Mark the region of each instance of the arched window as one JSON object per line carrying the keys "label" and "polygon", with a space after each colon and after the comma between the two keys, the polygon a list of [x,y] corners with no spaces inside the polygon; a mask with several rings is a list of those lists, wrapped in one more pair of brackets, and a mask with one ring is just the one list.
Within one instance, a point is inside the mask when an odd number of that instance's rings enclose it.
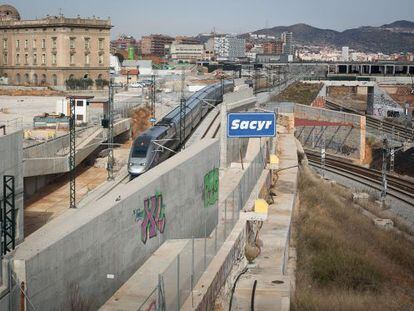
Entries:
{"label": "arched window", "polygon": [[34,85],[38,85],[38,76],[39,75],[35,74],[33,76],[33,83]]}
{"label": "arched window", "polygon": [[16,76],[16,83],[18,86],[21,82],[21,76],[19,72]]}
{"label": "arched window", "polygon": [[41,84],[43,85],[47,83],[47,78],[46,74],[42,74]]}
{"label": "arched window", "polygon": [[74,75],[72,73],[69,77],[70,80],[75,79]]}
{"label": "arched window", "polygon": [[26,73],[24,76],[24,82],[27,84],[31,83],[30,82],[29,74]]}
{"label": "arched window", "polygon": [[99,80],[102,80],[102,74],[99,74],[98,77]]}
{"label": "arched window", "polygon": [[54,73],[52,77],[53,83],[54,84],[52,85],[57,86],[58,82],[56,73],[55,75]]}

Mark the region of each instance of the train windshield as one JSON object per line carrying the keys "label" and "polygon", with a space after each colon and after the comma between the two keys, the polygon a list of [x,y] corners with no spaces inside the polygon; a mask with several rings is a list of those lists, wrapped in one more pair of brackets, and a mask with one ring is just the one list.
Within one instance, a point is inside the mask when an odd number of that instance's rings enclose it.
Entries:
{"label": "train windshield", "polygon": [[138,139],[134,142],[134,145],[132,151],[132,157],[137,158],[146,158],[147,152],[151,141],[151,137],[147,136],[143,136],[143,137],[136,138]]}

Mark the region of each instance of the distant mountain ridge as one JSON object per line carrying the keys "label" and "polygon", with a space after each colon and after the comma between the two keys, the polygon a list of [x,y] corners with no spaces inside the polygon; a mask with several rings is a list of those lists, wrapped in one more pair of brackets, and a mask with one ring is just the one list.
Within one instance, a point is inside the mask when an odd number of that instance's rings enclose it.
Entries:
{"label": "distant mountain ridge", "polygon": [[253,34],[263,34],[277,36],[286,31],[293,33],[294,41],[301,45],[333,46],[339,48],[343,46],[348,46],[352,49],[368,52],[381,52],[386,54],[404,52],[414,52],[414,22],[404,20],[400,20],[392,23],[383,25],[379,27],[367,26],[345,30],[341,32],[328,29],[321,29],[302,23],[289,26],[277,26],[272,28],[257,30]]}

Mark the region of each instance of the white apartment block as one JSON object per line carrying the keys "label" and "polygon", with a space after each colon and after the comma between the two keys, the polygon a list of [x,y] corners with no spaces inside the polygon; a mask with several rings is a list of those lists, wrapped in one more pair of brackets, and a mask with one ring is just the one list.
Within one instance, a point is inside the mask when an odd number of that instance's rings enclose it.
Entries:
{"label": "white apartment block", "polygon": [[218,59],[232,59],[244,57],[246,56],[245,47],[245,39],[242,39],[230,36],[219,36],[214,38],[214,51]]}

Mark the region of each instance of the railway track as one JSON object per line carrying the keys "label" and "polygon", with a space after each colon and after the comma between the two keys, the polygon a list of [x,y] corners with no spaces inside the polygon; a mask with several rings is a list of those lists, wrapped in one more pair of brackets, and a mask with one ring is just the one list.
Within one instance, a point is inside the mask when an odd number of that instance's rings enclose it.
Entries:
{"label": "railway track", "polygon": [[[381,191],[382,189],[382,172],[350,163],[328,155],[325,160],[325,170],[334,173],[363,184],[371,188]],[[414,182],[410,180],[387,174],[388,194],[393,197],[410,205],[414,206]],[[318,168],[322,168],[320,155],[314,151],[305,150],[307,157],[310,164]]]}
{"label": "railway track", "polygon": [[[216,121],[220,115],[220,112],[216,111],[214,111],[215,115],[214,117],[211,121],[209,125],[202,136],[201,135],[201,139],[202,139],[206,138],[209,133],[209,132],[213,130],[213,126]],[[214,128],[213,137],[212,135],[213,139],[215,136],[214,134],[216,131]]]}
{"label": "railway track", "polygon": [[[414,136],[413,134],[413,130],[407,129],[405,127],[391,122],[378,119],[372,116],[366,116],[365,114],[366,118],[366,123],[367,127],[380,131],[381,130],[386,133],[392,135],[397,138],[400,138],[406,140],[412,140]],[[329,109],[337,111],[341,111],[354,114],[363,115],[362,113],[353,109],[345,107],[341,105],[328,101],[326,101],[325,106]]]}

